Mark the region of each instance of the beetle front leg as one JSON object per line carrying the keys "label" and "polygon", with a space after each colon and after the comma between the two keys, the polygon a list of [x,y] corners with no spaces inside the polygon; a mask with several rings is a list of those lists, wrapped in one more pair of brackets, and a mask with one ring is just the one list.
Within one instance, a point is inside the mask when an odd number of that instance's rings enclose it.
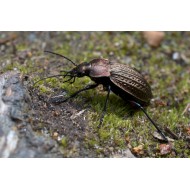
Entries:
{"label": "beetle front leg", "polygon": [[102,114],[100,118],[100,122],[98,126],[98,128],[100,128],[103,122],[103,121],[107,108],[108,101],[111,89],[111,88],[109,85],[107,89],[108,91],[108,92],[104,106]]}
{"label": "beetle front leg", "polygon": [[76,92],[67,98],[65,99],[61,97],[61,98],[58,96],[53,97],[50,99],[51,103],[62,103],[67,101],[71,98],[74,98],[75,97],[80,93],[84,91],[85,91],[96,88],[99,84],[92,84],[88,85],[84,88]]}

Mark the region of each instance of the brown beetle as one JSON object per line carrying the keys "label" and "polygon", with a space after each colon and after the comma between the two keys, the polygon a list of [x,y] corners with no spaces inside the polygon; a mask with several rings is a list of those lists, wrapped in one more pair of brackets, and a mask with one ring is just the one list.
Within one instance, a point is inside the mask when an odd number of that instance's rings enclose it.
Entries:
{"label": "brown beetle", "polygon": [[103,120],[106,110],[110,92],[111,91],[122,98],[122,99],[136,107],[141,109],[152,123],[158,131],[165,141],[168,141],[166,137],[155,123],[149,116],[143,107],[148,106],[152,97],[152,94],[150,86],[141,74],[133,68],[126,65],[113,62],[113,63],[106,59],[94,59],[88,63],[84,62],[78,65],[65,56],[49,51],[44,51],[46,52],[61,56],[70,61],[75,67],[70,71],[65,71],[65,75],[56,75],[44,78],[36,82],[36,83],[47,78],[62,76],[65,77],[70,77],[66,82],[74,83],[76,77],[81,77],[88,76],[91,80],[96,82],[76,92],[69,97],[65,99],[59,97],[55,97],[51,98],[51,102],[56,103],[61,103],[66,101],[71,98],[75,97],[77,95],[81,92],[95,88],[99,85],[102,84],[108,91],[102,115],[101,115],[99,127],[102,125]]}

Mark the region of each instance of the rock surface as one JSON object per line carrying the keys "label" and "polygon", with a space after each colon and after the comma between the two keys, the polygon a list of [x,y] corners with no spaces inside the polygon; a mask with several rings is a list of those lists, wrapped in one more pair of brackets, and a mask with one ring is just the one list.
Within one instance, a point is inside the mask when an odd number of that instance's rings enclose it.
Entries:
{"label": "rock surface", "polygon": [[30,99],[27,91],[23,86],[21,77],[18,73],[14,72],[8,72],[0,75],[0,157],[56,157],[60,157],[61,155],[58,149],[58,147],[55,141],[47,137],[40,135],[38,135],[32,130],[30,122],[30,117],[28,113],[29,109],[28,103]]}

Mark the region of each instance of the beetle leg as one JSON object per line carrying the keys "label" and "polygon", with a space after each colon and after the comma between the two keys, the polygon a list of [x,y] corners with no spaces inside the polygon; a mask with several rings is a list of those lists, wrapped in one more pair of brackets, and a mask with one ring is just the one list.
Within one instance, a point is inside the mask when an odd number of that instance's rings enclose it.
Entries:
{"label": "beetle leg", "polygon": [[108,91],[108,92],[104,106],[102,114],[100,118],[100,122],[98,126],[98,128],[100,128],[102,124],[104,118],[107,108],[108,101],[111,89],[111,88],[109,85],[107,89]]}
{"label": "beetle leg", "polygon": [[95,84],[97,83],[88,85],[82,89],[76,92],[67,98],[66,99],[62,98],[59,97],[61,96],[57,96],[53,97],[50,99],[51,103],[62,103],[67,101],[71,98],[73,98],[79,94],[80,93],[84,91],[85,91],[96,88],[99,84]]}
{"label": "beetle leg", "polygon": [[156,124],[150,117],[142,106],[138,103],[134,101],[129,101],[131,102],[140,108],[144,113],[147,117],[157,130],[159,133],[163,138],[167,143],[168,141],[168,139],[166,137],[159,128]]}

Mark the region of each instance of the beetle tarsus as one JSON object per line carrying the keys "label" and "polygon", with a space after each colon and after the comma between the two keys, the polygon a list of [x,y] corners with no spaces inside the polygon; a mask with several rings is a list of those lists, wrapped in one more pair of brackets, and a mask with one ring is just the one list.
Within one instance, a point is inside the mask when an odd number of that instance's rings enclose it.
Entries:
{"label": "beetle tarsus", "polygon": [[166,137],[156,124],[150,117],[142,106],[138,103],[134,101],[129,101],[131,102],[140,108],[147,117],[157,130],[164,140],[164,141],[168,142],[168,139]]}

